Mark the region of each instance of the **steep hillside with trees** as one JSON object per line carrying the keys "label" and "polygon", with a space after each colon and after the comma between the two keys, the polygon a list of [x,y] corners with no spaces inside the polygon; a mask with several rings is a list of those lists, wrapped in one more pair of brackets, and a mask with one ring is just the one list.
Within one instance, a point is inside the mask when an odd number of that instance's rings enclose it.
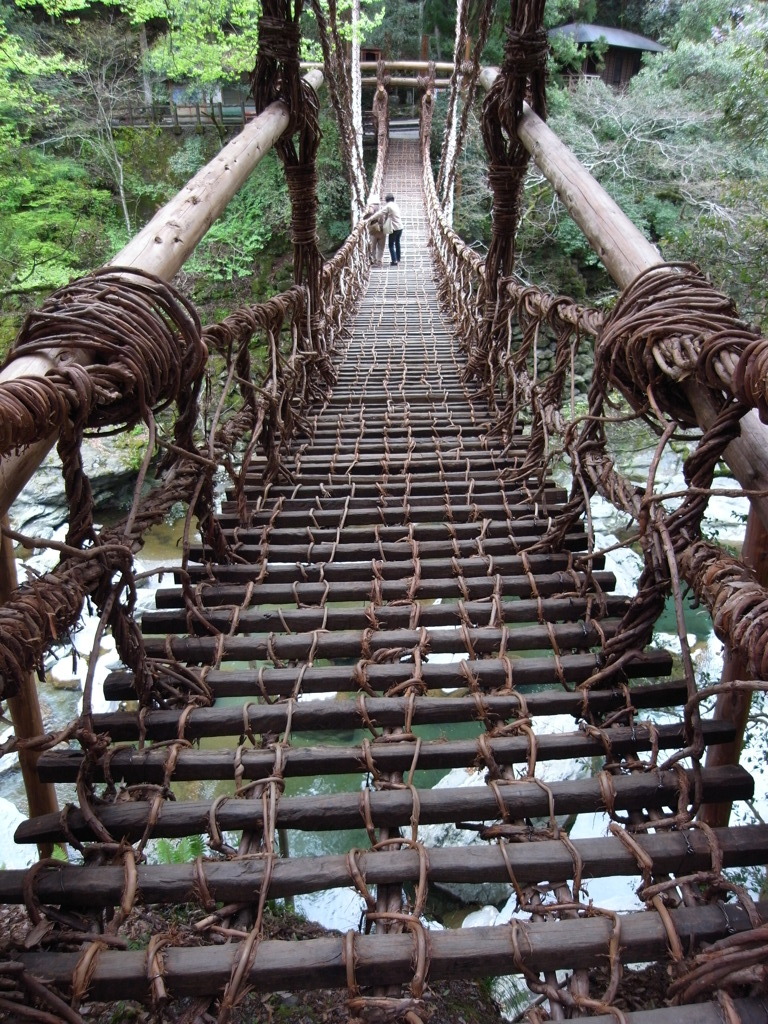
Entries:
{"label": "steep hillside with trees", "polygon": [[[223,123],[181,130],[168,123],[130,123],[124,112],[167,100],[170,92],[207,101],[224,84],[247,91],[247,73],[254,63],[259,0],[25,0],[0,0],[0,296],[0,348],[13,337],[24,311],[54,289],[108,260],[218,148],[228,135]],[[645,68],[625,92],[614,92],[595,79],[573,80],[585,54],[572,42],[560,37],[553,49],[549,120],[635,221],[660,245],[667,259],[694,259],[737,299],[745,315],[763,323],[768,315],[768,290],[764,280],[768,210],[768,18],[761,3],[733,6],[724,0],[552,0],[547,6],[548,26],[578,19],[654,35],[669,46],[665,53],[647,58]],[[288,203],[282,172],[270,154],[186,266],[180,284],[214,315],[243,299],[264,298],[289,280]],[[544,179],[533,170],[528,181],[518,269],[522,276],[591,302],[611,302],[615,291],[596,258]],[[451,58],[454,40],[455,4],[445,0],[372,0],[364,5],[363,39],[390,58]],[[320,158],[321,248],[330,254],[347,234],[349,198],[335,123],[325,114]],[[476,112],[457,184],[456,227],[480,249],[489,238],[490,202]],[[500,3],[483,60],[491,65],[503,60],[503,27],[508,8]],[[308,55],[318,56],[314,23],[309,17],[305,29]]]}
{"label": "steep hillside with trees", "polygon": [[[104,263],[219,149],[233,129],[218,123],[178,128],[168,116],[153,124],[151,103],[168,104],[170,83],[204,103],[224,84],[248,93],[247,73],[254,65],[259,4],[141,0],[91,3],[87,0],[0,0],[0,234],[4,241],[0,259],[0,350],[12,340],[24,311],[54,289]],[[270,152],[185,267],[180,284],[213,316],[240,301],[260,300],[284,287],[291,279],[288,195],[279,161]],[[349,200],[336,124],[325,111],[319,164],[320,244],[325,253],[333,252],[349,231]]]}
{"label": "steep hillside with trees", "polygon": [[[557,52],[549,96],[551,125],[640,227],[655,241],[667,259],[699,262],[718,285],[736,298],[744,316],[765,325],[768,319],[768,290],[764,272],[768,251],[768,15],[763,4],[747,4],[737,8],[720,0],[652,0],[644,4],[586,4],[572,14],[597,23],[614,24],[656,36],[670,48],[664,53],[646,57],[644,70],[620,93],[594,78],[566,79],[561,74],[581,64],[579,53]],[[521,230],[519,272],[524,277],[591,302],[612,301],[614,290],[596,257],[545,181],[533,168],[526,186],[526,214]],[[485,184],[484,157],[476,132],[465,155],[456,219],[457,230],[481,244],[489,238],[489,195]],[[624,8],[624,19],[615,18],[617,6]]]}

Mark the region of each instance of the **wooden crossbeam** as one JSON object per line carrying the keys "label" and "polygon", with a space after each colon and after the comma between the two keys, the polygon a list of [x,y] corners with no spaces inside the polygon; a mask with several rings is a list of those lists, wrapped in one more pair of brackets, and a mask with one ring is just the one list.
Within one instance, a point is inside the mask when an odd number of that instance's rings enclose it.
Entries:
{"label": "wooden crossbeam", "polygon": [[[556,816],[593,812],[604,809],[605,793],[596,777],[577,781],[555,782],[545,788],[525,779],[499,786],[498,795],[487,786],[461,789],[382,790],[363,792],[347,792],[318,797],[282,797],[276,808],[276,825],[280,828],[319,831],[365,827],[367,802],[374,827],[398,828],[409,825],[417,813],[420,824],[492,820],[500,816],[500,799],[508,815],[515,819],[546,817],[550,814],[550,795]],[[680,793],[680,778],[675,771],[653,771],[645,775],[611,777],[617,812],[676,806]],[[152,836],[174,838],[206,832],[211,825],[212,802],[208,801],[186,801],[182,804],[166,801],[161,807],[151,832]],[[687,772],[689,786],[700,785],[701,800],[711,801],[751,799],[755,788],[751,775],[738,765],[702,770],[699,779]],[[115,803],[99,808],[98,818],[111,835],[134,841],[141,837],[148,825],[151,805],[141,801]],[[258,828],[262,822],[262,801],[231,798],[215,809],[217,826],[224,831]],[[59,814],[23,821],[14,835],[17,843],[63,842],[67,839]],[[71,834],[82,841],[95,839],[86,815],[79,809],[70,810],[66,820]]]}
{"label": "wooden crossbeam", "polygon": [[481,721],[484,714],[490,722],[512,720],[524,713],[531,716],[572,715],[576,720],[588,715],[606,714],[626,706],[628,698],[635,710],[677,706],[685,701],[687,694],[685,683],[671,681],[663,684],[635,685],[625,693],[620,689],[571,692],[562,689],[501,696],[490,692],[479,699],[454,695],[449,700],[439,697],[371,697],[361,694],[358,700],[282,701],[277,703],[247,703],[242,707],[233,708],[225,705],[194,709],[181,720],[181,712],[173,709],[150,709],[144,712],[120,711],[93,715],[93,727],[96,733],[107,732],[117,742],[137,740],[141,735],[149,742],[178,738],[182,729],[184,739],[240,735],[249,729],[253,734],[282,733],[290,722],[293,732],[311,731],[319,732],[403,726],[407,719],[415,726]]}
{"label": "wooden crossbeam", "polygon": [[[206,674],[205,683],[215,697],[290,697],[300,688],[303,694],[359,691],[363,680],[370,691],[385,692],[413,678],[413,664],[361,663],[359,671],[356,666],[333,666],[212,670]],[[473,678],[480,690],[488,689],[537,686],[575,686],[585,681],[604,665],[600,654],[563,655],[557,660],[551,657],[488,658],[480,660],[464,659],[446,663],[422,663],[420,673],[426,690],[465,689]],[[650,650],[625,661],[612,677],[612,686],[630,679],[669,674],[673,665],[669,652]],[[107,700],[136,700],[132,674],[116,671],[105,680],[104,693]],[[158,660],[166,656],[164,647]],[[158,676],[162,680],[162,664]]]}
{"label": "wooden crossbeam", "polygon": [[[536,971],[586,969],[606,959],[614,923],[608,918],[594,916],[531,924],[518,922],[518,959],[513,958],[509,926],[429,932],[429,975],[434,979],[447,977],[466,978],[513,973],[519,963]],[[345,988],[347,984],[343,936],[299,941],[263,940],[245,979],[257,991],[296,990],[311,988]],[[198,948],[164,948],[164,980],[177,999],[223,990],[239,952],[239,943]],[[360,986],[407,983],[413,976],[414,942],[409,934],[356,935],[354,946],[356,981]],[[95,962],[88,990],[91,1000],[150,999],[145,952],[141,951],[101,952]],[[671,923],[685,948],[745,931],[751,926],[740,906],[719,903],[711,906],[671,910]],[[656,912],[648,911],[623,917],[619,957],[623,963],[638,963],[667,957],[669,938],[664,922]],[[43,953],[24,953],[18,958],[28,971],[66,986],[82,953]]]}
{"label": "wooden crossbeam", "polygon": [[[503,850],[497,845],[474,845],[457,848],[429,848],[429,883],[509,883],[509,866],[520,885],[536,884],[543,878],[554,884],[573,879],[574,861],[572,852],[561,841],[543,839],[534,843],[508,843]],[[40,901],[65,907],[82,905],[113,906],[119,903],[126,879],[123,866],[70,865],[59,862],[40,872],[35,881],[35,895]],[[353,885],[347,855],[329,855],[277,859],[270,869],[270,895],[277,899]],[[652,860],[656,874],[675,873],[685,875],[711,869],[712,851],[704,833],[696,829],[635,835],[637,846]],[[263,883],[268,866],[264,857],[239,861],[204,861],[202,867],[211,897],[223,903],[250,901]],[[197,869],[194,864],[137,865],[138,888],[144,903],[166,904],[196,902]],[[584,880],[616,876],[636,876],[639,871],[637,861],[620,840],[611,836],[573,840],[573,847],[581,861]],[[421,868],[419,854],[413,849],[357,852],[360,873],[370,885],[417,882]],[[725,868],[736,868],[768,860],[768,825],[715,829],[714,834]],[[0,871],[0,902],[21,903],[25,898],[25,871]]]}
{"label": "wooden crossbeam", "polygon": [[274,633],[248,636],[228,635],[220,641],[214,636],[191,637],[167,636],[160,638],[145,636],[145,649],[148,657],[162,657],[170,651],[178,660],[214,664],[218,656],[235,661],[266,659],[300,660],[371,657],[382,651],[393,650],[409,651],[422,646],[425,652],[440,653],[475,652],[479,655],[492,655],[502,647],[511,652],[550,649],[555,641],[560,649],[586,649],[600,645],[603,639],[613,637],[620,623],[617,619],[605,619],[597,626],[591,622],[501,627],[410,629],[317,631],[296,634]]}
{"label": "wooden crossbeam", "polygon": [[[534,580],[525,574],[509,575],[499,574],[458,578],[453,575],[418,580],[414,587],[412,576],[382,580],[375,586],[371,579],[310,582],[278,583],[269,578],[261,581],[246,580],[240,583],[222,583],[208,579],[201,582],[199,598],[205,605],[232,604],[241,607],[248,597],[251,604],[298,604],[304,606],[337,601],[371,600],[378,590],[385,601],[392,602],[407,599],[412,588],[412,598],[422,601],[454,599],[481,600],[498,594],[503,597],[532,598],[534,590],[544,598],[560,594],[611,591],[617,581],[613,572],[595,571],[588,575],[582,571],[568,572],[563,570],[548,573],[537,573]],[[157,607],[171,607],[179,604],[181,590],[161,587],[156,594]],[[253,569],[241,571],[240,576],[253,576]]]}
{"label": "wooden crossbeam", "polygon": [[[372,743],[368,752],[357,746],[334,745],[316,746],[291,746],[283,753],[282,768],[285,777],[314,777],[332,774],[350,774],[365,770],[369,761],[381,773],[408,773],[409,769],[446,771],[459,767],[483,766],[485,754],[477,741],[444,740],[421,742],[417,750],[413,741]],[[483,738],[486,750],[497,764],[507,766],[524,765],[531,756],[539,763],[559,759],[602,757],[611,760],[649,750],[656,745],[662,750],[683,747],[686,742],[686,731],[681,723],[650,728],[646,723],[639,722],[631,727],[612,727],[602,730],[599,736],[576,733],[540,734],[533,744],[527,736]],[[239,752],[229,749],[181,750],[174,759],[174,781],[233,780],[236,768],[247,781],[272,776],[275,763],[275,750],[247,747]],[[109,756],[109,775],[114,780],[134,784],[144,781],[157,784],[164,782],[169,753],[167,748],[145,747],[141,749],[120,749]],[[38,770],[41,780],[61,783],[77,781],[84,755],[78,749],[46,751],[39,759]],[[732,739],[735,730],[729,722],[702,722],[702,736],[706,744],[725,743]],[[104,781],[103,757],[88,766],[93,781]]]}
{"label": "wooden crossbeam", "polygon": [[[565,552],[548,554],[534,553],[526,556],[525,564],[522,556],[516,555],[496,558],[479,556],[456,559],[450,558],[425,560],[419,567],[422,580],[454,578],[460,575],[468,581],[479,576],[491,577],[509,575],[525,575],[528,569],[536,578],[540,572],[548,575],[569,570],[575,558]],[[341,582],[347,584],[365,580],[369,582],[377,573],[382,580],[412,578],[418,569],[411,559],[390,563],[376,559],[362,563],[324,563],[322,567],[309,564],[284,565],[266,563],[266,575],[270,583]],[[251,565],[223,564],[217,567],[217,578],[223,582],[252,582],[254,573]],[[208,574],[204,566],[190,565],[186,571],[192,579],[206,578]],[[303,525],[314,520],[329,519],[321,512],[313,516],[302,513],[294,518]],[[588,560],[593,571],[603,569],[605,562],[603,557],[595,556]],[[444,519],[444,509],[435,510],[433,518]],[[394,514],[382,513],[382,520],[395,518]],[[339,517],[336,513],[332,521],[338,523]],[[372,513],[368,518],[377,521]],[[528,592],[531,593],[530,576]]]}
{"label": "wooden crossbeam", "polygon": [[[506,624],[516,624],[540,621],[560,622],[579,621],[602,610],[610,619],[619,616],[627,609],[630,599],[621,596],[606,595],[599,604],[593,599],[575,597],[532,600],[504,601],[498,603],[482,602],[443,603],[432,605],[421,605],[410,602],[395,606],[382,605],[365,608],[344,608],[332,606],[326,608],[288,609],[278,612],[253,608],[237,611],[237,631],[243,633],[266,633],[278,628],[297,633],[318,629],[333,630],[370,628],[374,621],[379,629],[404,630],[415,618],[421,627],[445,627],[470,622],[477,626],[486,625],[492,620]],[[143,612],[142,627],[146,633],[171,633],[195,627],[194,617],[187,618],[186,609],[180,608]],[[227,633],[234,619],[235,611],[230,608],[206,607],[202,613],[206,622]]]}

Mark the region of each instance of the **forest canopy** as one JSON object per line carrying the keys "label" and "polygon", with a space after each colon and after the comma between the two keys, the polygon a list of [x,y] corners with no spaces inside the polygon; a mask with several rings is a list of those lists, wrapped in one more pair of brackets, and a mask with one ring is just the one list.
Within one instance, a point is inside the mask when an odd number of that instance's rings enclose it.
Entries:
{"label": "forest canopy", "polygon": [[[216,116],[213,97],[246,97],[256,47],[259,3],[251,0],[0,0],[0,230],[5,243],[0,254],[0,345],[10,343],[24,311],[54,289],[104,263],[215,153],[230,131]],[[745,317],[766,323],[768,297],[763,270],[768,254],[768,16],[762,3],[735,5],[717,0],[550,0],[546,8],[547,28],[575,19],[647,34],[667,45],[664,53],[647,55],[641,73],[621,92],[578,74],[587,51],[562,38],[553,43],[549,95],[550,123],[669,260],[694,260],[738,301]],[[216,316],[239,301],[265,298],[290,280],[287,194],[279,164],[271,155],[265,159],[185,267],[179,284]],[[595,256],[541,175],[532,169],[527,181],[518,270],[522,277],[592,303],[611,302],[615,291]],[[363,3],[363,41],[390,59],[451,59],[455,35],[455,5],[444,0],[371,0]],[[320,247],[329,255],[343,240],[349,228],[349,198],[336,127],[326,102],[320,158]],[[479,250],[489,239],[491,207],[476,107],[458,181],[455,226]],[[159,117],[126,118],[126,111],[165,109],[171,98],[203,104],[201,125],[181,131]],[[507,6],[499,3],[483,62],[496,65],[502,60]],[[305,56],[318,56],[316,23],[305,17]],[[599,62],[603,49],[598,43],[589,54]]]}

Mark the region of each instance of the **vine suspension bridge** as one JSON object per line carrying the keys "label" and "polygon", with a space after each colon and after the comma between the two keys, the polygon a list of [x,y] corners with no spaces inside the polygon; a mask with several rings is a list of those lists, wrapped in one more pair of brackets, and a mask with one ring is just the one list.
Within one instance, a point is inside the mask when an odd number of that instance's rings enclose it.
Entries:
{"label": "vine suspension bridge", "polygon": [[[540,119],[544,64],[540,3],[512,4],[507,59],[498,74],[466,60],[451,75],[451,93],[485,87],[484,128],[494,200],[494,239],[484,261],[450,229],[451,151],[435,185],[429,155],[436,68],[421,68],[422,124],[419,138],[390,137],[383,64],[374,107],[380,147],[370,192],[394,192],[407,224],[402,266],[371,267],[370,238],[361,219],[338,254],[323,264],[314,237],[312,112],[322,75],[300,79],[293,7],[272,0],[253,80],[257,117],[110,265],[63,290],[27,318],[0,380],[3,512],[54,442],[58,445],[70,507],[69,532],[56,570],[17,586],[11,543],[25,540],[5,526],[0,617],[0,693],[12,716],[31,809],[15,841],[40,847],[41,859],[28,870],[0,870],[0,902],[26,905],[30,927],[0,966],[0,1017],[83,1024],[89,1001],[139,1000],[161,1021],[166,1008],[184,1003],[190,1021],[229,1021],[247,992],[345,988],[351,1020],[420,1022],[430,1014],[430,981],[516,974],[528,987],[528,1021],[586,1019],[646,1024],[766,1021],[766,909],[726,873],[768,861],[768,826],[727,824],[732,803],[751,799],[755,783],[739,758],[751,695],[765,689],[768,597],[759,573],[702,539],[699,527],[721,457],[753,500],[743,558],[759,566],[765,552],[765,343],[693,266],[667,266]],[[167,284],[219,209],[200,200],[212,180],[232,191],[273,143],[284,161],[293,205],[296,286],[202,329],[194,308]],[[551,180],[623,291],[608,316],[522,284],[511,274],[519,189],[530,152]],[[55,736],[43,733],[33,673],[77,622],[88,600],[114,637],[123,665],[103,685],[117,712],[93,713],[90,672],[79,718]],[[144,420],[151,440],[131,511],[121,525],[99,530],[79,447],[85,430],[127,430]],[[364,914],[359,931],[293,941],[264,936],[267,902],[344,888],[357,892]],[[505,925],[455,930],[429,929],[425,916],[433,885],[506,884],[519,909]],[[621,595],[594,541],[588,499],[598,492],[634,522],[645,565],[636,596]],[[147,531],[181,500],[189,510],[182,557],[156,592],[155,608],[135,617],[136,554]],[[613,389],[659,434],[646,491],[628,484],[606,452],[606,399]],[[709,610],[728,651],[723,681],[715,686],[698,683],[685,639],[683,587]],[[694,426],[702,435],[686,465],[687,491],[671,513],[654,492],[657,461],[670,437]],[[626,968],[660,964],[668,990],[653,1010],[622,1010]],[[122,928],[137,907],[183,907],[185,927],[158,930],[143,949],[131,949]],[[567,419],[575,352],[594,343],[595,365],[587,417]],[[622,914],[591,902],[590,880],[633,878],[642,909]],[[190,863],[156,864],[146,857],[150,840],[201,835],[209,852]],[[650,645],[655,623],[669,598],[677,614],[683,661]],[[292,855],[298,835],[356,832],[360,838],[344,852]],[[572,839],[567,823],[600,811],[611,823],[600,835]],[[428,786],[426,772],[463,769],[480,784]],[[547,337],[556,343],[551,372],[537,372],[537,349]],[[343,114],[343,77],[327,58],[324,73]],[[574,485],[564,489],[551,476],[554,458],[567,457]],[[588,758],[594,769],[574,779],[549,767]],[[156,443],[164,453],[156,485],[142,486]],[[438,825],[463,839],[430,846],[425,827]],[[249,355],[254,338],[265,346],[269,366],[258,375]],[[57,807],[54,783],[75,786],[77,802]],[[157,413],[176,404],[170,435],[158,427]],[[200,415],[204,381],[222,388]],[[214,483],[223,465],[229,483],[219,504]],[[440,735],[458,724],[464,739]],[[676,711],[656,725],[656,709]]]}

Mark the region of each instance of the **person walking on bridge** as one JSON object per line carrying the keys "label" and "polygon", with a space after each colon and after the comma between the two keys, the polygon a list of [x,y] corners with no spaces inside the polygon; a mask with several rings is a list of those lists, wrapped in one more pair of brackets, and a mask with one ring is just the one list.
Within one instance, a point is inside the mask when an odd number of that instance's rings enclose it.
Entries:
{"label": "person walking on bridge", "polygon": [[384,230],[388,237],[388,245],[392,266],[398,266],[401,260],[401,239],[403,228],[402,214],[393,194],[389,193],[385,197],[385,205],[381,210],[385,213]]}
{"label": "person walking on bridge", "polygon": [[385,196],[385,205],[363,219],[370,229],[374,229],[380,224],[387,239],[392,266],[396,266],[400,263],[401,255],[400,241],[403,229],[403,222],[401,212],[391,193]]}
{"label": "person walking on bridge", "polygon": [[371,195],[368,208],[372,212],[363,219],[367,223],[371,241],[371,266],[380,268],[383,264],[383,257],[386,240],[382,219],[376,216],[382,209],[382,204],[378,195]]}

